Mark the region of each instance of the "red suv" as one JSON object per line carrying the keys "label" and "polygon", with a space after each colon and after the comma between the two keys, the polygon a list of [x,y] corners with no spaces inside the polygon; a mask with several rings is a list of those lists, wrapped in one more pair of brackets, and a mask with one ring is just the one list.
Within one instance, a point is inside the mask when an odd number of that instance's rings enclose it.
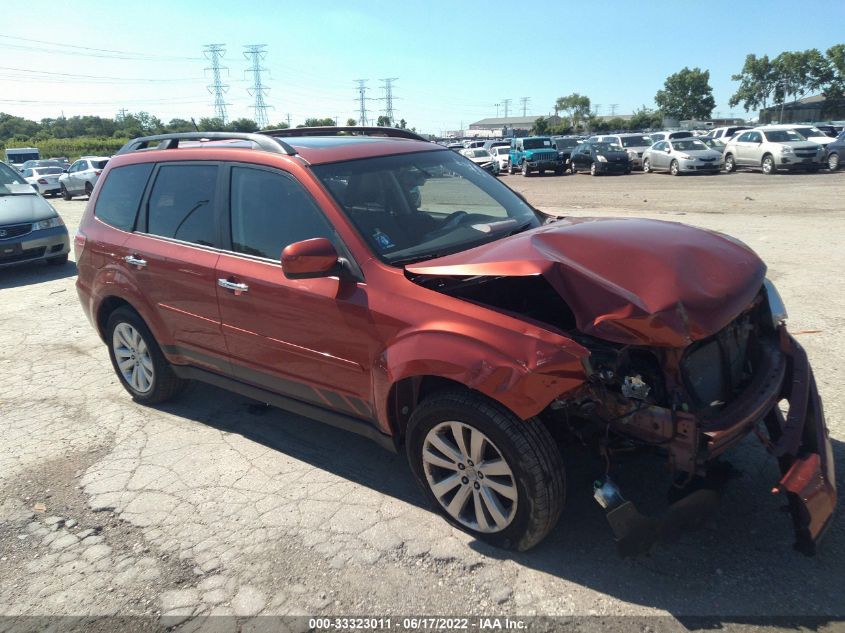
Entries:
{"label": "red suv", "polygon": [[[557,522],[564,506],[564,465],[559,446],[570,439],[594,447],[602,458],[593,493],[603,507],[623,552],[639,552],[713,508],[720,455],[755,430],[780,466],[782,478],[773,485],[789,499],[799,549],[811,554],[837,503],[833,460],[821,404],[806,355],[784,327],[785,311],[760,259],[743,243],[722,234],[658,220],[550,218],[464,157],[406,131],[375,128],[316,128],[249,134],[174,134],[132,140],[109,162],[91,197],[75,241],[79,295],[85,311],[107,345],[117,377],[137,402],[154,405],[176,395],[189,379],[205,381],[366,436],[392,450],[404,450],[426,498],[452,524],[496,545],[523,550],[537,544]],[[666,459],[675,502],[658,518],[643,517],[610,478],[633,448],[648,450]]]}

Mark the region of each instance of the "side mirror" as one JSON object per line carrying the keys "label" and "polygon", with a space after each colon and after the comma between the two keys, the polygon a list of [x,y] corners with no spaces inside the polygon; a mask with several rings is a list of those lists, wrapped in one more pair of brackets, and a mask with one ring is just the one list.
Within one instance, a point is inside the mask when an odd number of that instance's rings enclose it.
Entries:
{"label": "side mirror", "polygon": [[69,171],[69,169],[63,169],[62,173],[68,173]]}
{"label": "side mirror", "polygon": [[281,255],[281,264],[285,277],[291,279],[304,279],[326,277],[339,274],[341,270],[341,263],[337,252],[332,243],[327,238],[314,238],[293,243],[284,248]]}
{"label": "side mirror", "polygon": [[671,147],[667,147],[666,149],[665,147],[665,152],[667,153],[671,153]]}

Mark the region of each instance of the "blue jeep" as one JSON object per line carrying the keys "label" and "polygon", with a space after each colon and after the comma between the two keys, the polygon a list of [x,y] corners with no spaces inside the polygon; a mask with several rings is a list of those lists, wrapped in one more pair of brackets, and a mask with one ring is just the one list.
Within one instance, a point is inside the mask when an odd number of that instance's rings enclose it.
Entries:
{"label": "blue jeep", "polygon": [[542,136],[515,138],[511,140],[509,155],[509,173],[514,174],[519,169],[524,177],[535,171],[542,175],[546,170],[554,171],[555,175],[563,175],[565,168],[565,159],[553,143],[550,137]]}

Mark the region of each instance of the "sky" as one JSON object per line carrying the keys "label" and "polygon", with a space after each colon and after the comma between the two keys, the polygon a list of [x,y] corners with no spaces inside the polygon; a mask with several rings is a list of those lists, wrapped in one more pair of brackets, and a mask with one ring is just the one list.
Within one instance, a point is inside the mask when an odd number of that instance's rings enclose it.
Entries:
{"label": "sky", "polygon": [[747,53],[776,55],[785,50],[821,49],[845,42],[845,0],[764,0],[694,2],[671,0],[517,3],[494,0],[356,1],[286,1],[146,0],[139,2],[112,1],[94,4],[52,1],[48,12],[37,10],[0,22],[0,111],[32,119],[90,114],[113,117],[121,110],[150,112],[162,119],[214,116],[213,99],[206,86],[211,80],[202,46],[213,43],[225,45],[223,80],[230,86],[226,95],[228,118],[254,117],[244,45],[266,44],[263,79],[270,122],[302,123],[306,117],[359,118],[356,79],[367,79],[368,115],[373,122],[385,110],[383,78],[394,78],[394,114],[419,131],[434,134],[467,128],[473,121],[504,114],[504,100],[510,99],[509,116],[523,115],[521,98],[529,97],[525,114],[538,116],[552,112],[556,98],[576,92],[590,97],[599,114],[629,114],[641,106],[654,107],[654,96],[668,76],[686,66],[709,70],[716,106],[713,116],[751,116],[727,104],[737,85],[730,76],[740,71]]}

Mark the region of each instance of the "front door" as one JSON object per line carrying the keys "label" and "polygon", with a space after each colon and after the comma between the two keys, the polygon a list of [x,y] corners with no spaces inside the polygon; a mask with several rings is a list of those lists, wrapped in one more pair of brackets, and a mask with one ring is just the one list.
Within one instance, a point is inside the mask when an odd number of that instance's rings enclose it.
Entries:
{"label": "front door", "polygon": [[284,395],[364,419],[373,419],[370,368],[375,347],[374,326],[370,318],[366,284],[335,277],[295,280],[286,279],[282,271],[280,261],[281,250],[290,243],[317,237],[327,237],[342,251],[338,237],[313,199],[295,178],[282,171],[251,166],[233,165],[228,178],[230,207],[231,252],[221,254],[217,267],[217,292],[224,335],[237,378]]}

